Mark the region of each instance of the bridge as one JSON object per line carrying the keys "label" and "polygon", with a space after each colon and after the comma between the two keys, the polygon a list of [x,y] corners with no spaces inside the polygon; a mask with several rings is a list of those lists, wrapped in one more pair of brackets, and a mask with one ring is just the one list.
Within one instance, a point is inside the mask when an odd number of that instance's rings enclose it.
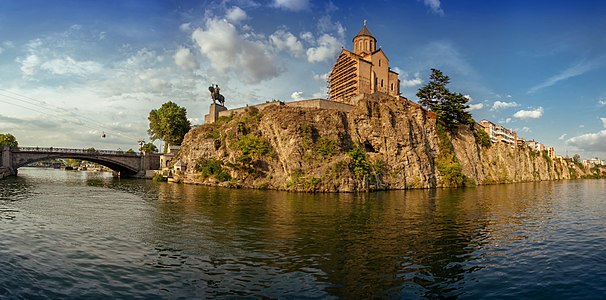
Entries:
{"label": "bridge", "polygon": [[119,173],[121,177],[133,177],[144,178],[147,170],[152,170],[159,169],[160,165],[160,154],[154,154],[136,153],[130,152],[106,150],[83,149],[28,147],[4,147],[1,152],[0,167],[4,167],[8,169],[12,175],[17,175],[17,169],[39,161],[65,158],[85,160],[103,165]]}

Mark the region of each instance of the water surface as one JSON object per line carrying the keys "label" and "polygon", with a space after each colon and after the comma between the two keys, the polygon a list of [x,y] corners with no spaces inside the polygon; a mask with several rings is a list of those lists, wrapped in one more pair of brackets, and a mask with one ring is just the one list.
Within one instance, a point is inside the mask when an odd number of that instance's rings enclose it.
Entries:
{"label": "water surface", "polygon": [[563,181],[489,186],[475,188],[385,192],[365,194],[311,194],[213,188],[111,178],[108,173],[74,172],[46,169],[21,168],[18,176],[0,182],[0,298],[85,298],[89,299],[128,298],[163,299],[216,298],[264,298],[347,299],[356,298],[563,299],[603,299],[606,295],[606,229],[606,180]]}

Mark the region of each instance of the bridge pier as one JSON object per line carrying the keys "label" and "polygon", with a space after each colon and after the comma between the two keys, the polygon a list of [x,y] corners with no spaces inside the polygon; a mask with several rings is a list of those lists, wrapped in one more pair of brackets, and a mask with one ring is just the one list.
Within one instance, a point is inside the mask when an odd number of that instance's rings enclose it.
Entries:
{"label": "bridge pier", "polygon": [[12,176],[16,176],[17,174],[17,170],[13,167],[12,162],[13,161],[12,156],[11,148],[7,146],[4,146],[2,150],[1,156],[2,158],[0,167],[2,167],[8,170],[10,175]]}

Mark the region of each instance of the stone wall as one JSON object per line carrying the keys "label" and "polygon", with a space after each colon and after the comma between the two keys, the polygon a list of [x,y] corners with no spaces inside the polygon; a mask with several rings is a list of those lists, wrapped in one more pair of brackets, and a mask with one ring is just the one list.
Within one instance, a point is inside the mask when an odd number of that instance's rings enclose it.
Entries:
{"label": "stone wall", "polygon": [[[351,111],[353,107],[352,105],[323,99],[312,99],[308,100],[302,100],[290,102],[272,102],[226,110],[218,111],[218,117],[229,116],[246,112],[247,108],[254,107],[260,110],[270,106],[283,106],[294,107],[307,108],[326,109],[347,112]],[[205,117],[205,124],[214,123],[215,120],[210,118],[207,114]],[[360,95],[355,97],[357,99],[363,98],[364,95]],[[211,112],[212,114],[212,107]]]}

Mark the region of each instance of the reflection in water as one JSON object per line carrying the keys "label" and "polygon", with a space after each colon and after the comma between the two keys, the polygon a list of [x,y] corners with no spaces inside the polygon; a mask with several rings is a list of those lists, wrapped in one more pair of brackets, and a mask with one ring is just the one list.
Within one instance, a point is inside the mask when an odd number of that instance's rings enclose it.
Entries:
{"label": "reflection in water", "polygon": [[[0,193],[8,208],[15,210],[15,218],[2,222],[6,230],[0,235],[1,263],[33,273],[24,277],[23,273],[0,271],[0,295],[27,297],[40,276],[52,281],[67,282],[70,289],[37,284],[38,295],[116,297],[207,298],[245,296],[280,298],[491,298],[497,296],[501,298],[588,298],[605,293],[606,261],[599,255],[606,244],[606,231],[602,220],[606,214],[602,201],[606,180],[534,183],[472,188],[384,192],[365,194],[311,194],[226,189],[119,179],[95,175],[59,175],[67,172],[27,170],[13,187],[2,186]],[[44,260],[44,265],[21,263],[15,257]],[[28,190],[27,196],[17,196],[19,188]],[[27,244],[35,251],[22,248]]]}

